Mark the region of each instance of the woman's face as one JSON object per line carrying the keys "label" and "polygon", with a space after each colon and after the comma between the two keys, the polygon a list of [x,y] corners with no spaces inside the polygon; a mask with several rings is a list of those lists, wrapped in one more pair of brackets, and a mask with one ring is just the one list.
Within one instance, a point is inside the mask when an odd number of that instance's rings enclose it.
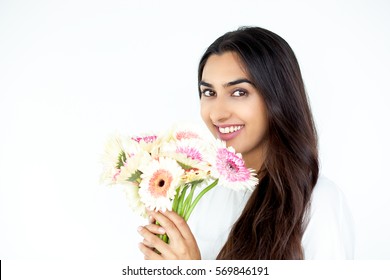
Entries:
{"label": "woman's face", "polygon": [[264,159],[265,139],[267,131],[267,116],[265,103],[259,91],[255,88],[241,65],[239,56],[232,52],[226,52],[220,55],[211,55],[208,59],[204,67],[200,84],[201,98],[201,114],[202,118],[214,136],[222,140],[226,141],[228,146],[233,146],[237,152],[242,154],[247,166],[256,170],[259,170]]}

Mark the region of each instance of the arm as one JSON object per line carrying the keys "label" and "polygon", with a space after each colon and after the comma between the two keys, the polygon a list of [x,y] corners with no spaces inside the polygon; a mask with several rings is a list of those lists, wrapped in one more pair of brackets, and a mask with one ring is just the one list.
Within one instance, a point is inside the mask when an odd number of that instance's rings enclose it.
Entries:
{"label": "arm", "polygon": [[354,229],[353,218],[344,195],[342,191],[333,182],[323,177],[319,179],[312,195],[312,201],[308,217],[309,220],[303,238],[302,243],[305,253],[305,259],[319,259],[323,260],[330,259],[353,259],[354,255]]}
{"label": "arm", "polygon": [[[161,212],[156,212],[152,211],[148,214],[154,219],[159,222],[161,226],[153,224],[139,227],[137,232],[145,239],[139,245],[140,251],[144,254],[144,258],[149,260],[180,259],[199,259],[201,258],[199,249],[195,239],[186,221],[176,213],[171,211]],[[165,233],[168,235],[170,240],[168,245],[155,235]],[[154,249],[154,248],[160,252],[159,255]]]}

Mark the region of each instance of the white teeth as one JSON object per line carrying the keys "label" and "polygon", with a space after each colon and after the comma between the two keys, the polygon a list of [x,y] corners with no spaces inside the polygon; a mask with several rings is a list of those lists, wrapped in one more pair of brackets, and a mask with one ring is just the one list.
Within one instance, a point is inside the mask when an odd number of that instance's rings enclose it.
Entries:
{"label": "white teeth", "polygon": [[229,126],[231,127],[226,127],[224,128],[220,127],[218,128],[220,133],[221,133],[225,134],[234,132],[239,130],[244,126]]}

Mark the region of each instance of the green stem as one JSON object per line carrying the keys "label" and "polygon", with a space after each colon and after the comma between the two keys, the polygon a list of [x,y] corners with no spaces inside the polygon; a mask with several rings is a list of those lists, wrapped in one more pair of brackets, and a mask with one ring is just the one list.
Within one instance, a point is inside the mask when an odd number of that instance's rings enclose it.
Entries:
{"label": "green stem", "polygon": [[195,190],[197,185],[196,183],[192,184],[191,185],[191,190],[188,196],[187,197],[184,202],[183,216],[185,216],[192,202],[192,200],[194,193]]}
{"label": "green stem", "polygon": [[172,210],[175,212],[177,212],[178,205],[179,199],[180,188],[179,187],[176,191],[176,192],[173,202],[172,206]]}
{"label": "green stem", "polygon": [[218,184],[219,179],[216,179],[215,181],[206,188],[199,193],[192,204],[191,205],[184,217],[184,218],[186,222],[189,218],[194,208],[199,201],[203,195],[213,188]]}
{"label": "green stem", "polygon": [[183,217],[183,203],[186,192],[189,186],[190,185],[186,185],[183,189],[180,196],[179,196],[177,208],[177,214]]}

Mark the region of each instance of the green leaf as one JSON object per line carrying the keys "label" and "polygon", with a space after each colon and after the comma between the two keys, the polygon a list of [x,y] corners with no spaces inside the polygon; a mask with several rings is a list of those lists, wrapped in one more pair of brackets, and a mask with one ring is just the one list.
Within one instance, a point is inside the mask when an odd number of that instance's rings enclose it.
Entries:
{"label": "green leaf", "polygon": [[184,163],[177,161],[178,164],[185,170],[189,170],[193,168],[192,166],[184,164]]}
{"label": "green leaf", "polygon": [[126,155],[124,151],[122,149],[118,156],[118,160],[116,166],[117,169],[120,169],[123,165],[124,167],[124,163],[126,162]]}
{"label": "green leaf", "polygon": [[132,182],[138,181],[140,178],[142,174],[142,172],[138,170],[136,170],[127,180],[127,181]]}

